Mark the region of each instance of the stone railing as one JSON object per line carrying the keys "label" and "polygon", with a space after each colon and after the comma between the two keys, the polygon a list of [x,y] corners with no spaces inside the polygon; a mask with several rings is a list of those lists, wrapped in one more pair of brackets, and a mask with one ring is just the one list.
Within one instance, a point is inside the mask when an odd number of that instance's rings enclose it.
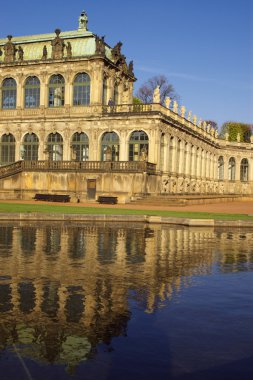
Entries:
{"label": "stone railing", "polygon": [[114,172],[141,173],[146,172],[149,174],[156,174],[156,165],[148,162],[136,161],[137,162],[125,161],[120,161],[116,162],[112,161],[108,161],[104,162],[100,161],[85,161],[81,162],[73,161],[52,161],[19,161],[12,164],[0,167],[0,178],[4,178],[18,173],[22,171],[64,171],[87,172],[97,172],[101,173],[108,172]]}
{"label": "stone railing", "polygon": [[22,161],[18,161],[11,164],[3,166],[0,167],[0,178],[4,178],[18,173],[22,171],[23,169],[23,163]]}
{"label": "stone railing", "polygon": [[19,119],[23,120],[29,118],[33,118],[42,117],[46,119],[49,119],[57,117],[68,117],[68,118],[92,116],[112,116],[120,113],[123,118],[125,114],[132,114],[132,115],[156,112],[160,114],[171,119],[171,121],[177,123],[178,127],[183,129],[188,128],[202,136],[214,142],[218,138],[218,134],[215,130],[200,119],[197,121],[197,116],[191,116],[191,112],[189,112],[187,117],[185,117],[185,108],[181,107],[180,111],[174,108],[173,110],[158,103],[154,103],[152,104],[123,104],[111,106],[96,105],[82,106],[72,106],[66,105],[62,107],[57,107],[47,108],[43,107],[35,109],[8,109],[10,110],[0,109],[0,119]]}

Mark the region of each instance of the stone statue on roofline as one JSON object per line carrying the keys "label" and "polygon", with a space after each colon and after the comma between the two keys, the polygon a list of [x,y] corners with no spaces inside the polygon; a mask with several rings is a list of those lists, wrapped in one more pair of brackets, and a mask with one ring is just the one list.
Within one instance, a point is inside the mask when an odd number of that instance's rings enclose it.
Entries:
{"label": "stone statue on roofline", "polygon": [[112,51],[112,55],[114,62],[114,63],[118,63],[118,62],[122,56],[121,52],[122,42],[120,41],[113,47]]}
{"label": "stone statue on roofline", "polygon": [[67,54],[67,58],[71,58],[72,56],[72,47],[70,42],[67,42],[66,48]]}
{"label": "stone statue on roofline", "polygon": [[46,45],[44,45],[43,50],[42,60],[46,60],[47,58],[47,49]]}
{"label": "stone statue on roofline", "polygon": [[178,104],[176,100],[173,102],[173,112],[178,113]]}
{"label": "stone statue on roofline", "polygon": [[165,107],[169,109],[171,101],[170,97],[167,96],[165,99]]}
{"label": "stone statue on roofline", "polygon": [[153,103],[159,103],[159,105],[161,100],[160,97],[160,87],[158,84],[153,93]]}
{"label": "stone statue on roofline", "polygon": [[84,31],[88,30],[87,27],[88,21],[88,17],[85,11],[83,10],[79,18],[79,25],[78,30],[84,30]]}
{"label": "stone statue on roofline", "polygon": [[100,37],[96,35],[95,37],[96,49],[95,53],[97,54],[104,55],[105,53],[105,44],[104,40],[105,36]]}
{"label": "stone statue on roofline", "polygon": [[61,31],[60,29],[56,29],[55,31],[56,35],[55,39],[51,41],[52,49],[52,59],[62,59],[64,55],[64,48],[65,46],[64,41],[60,36]]}
{"label": "stone statue on roofline", "polygon": [[130,61],[128,67],[128,74],[132,75],[133,76],[134,76],[133,61]]}
{"label": "stone statue on roofline", "polygon": [[4,45],[3,49],[4,49],[5,56],[4,57],[4,62],[8,63],[10,62],[14,62],[15,60],[15,56],[17,49],[16,49],[14,44],[11,41],[12,37],[13,36],[9,35],[6,37],[8,38],[8,42]]}
{"label": "stone statue on roofline", "polygon": [[23,61],[24,52],[21,46],[19,46],[17,52],[18,50],[18,59],[19,61]]}

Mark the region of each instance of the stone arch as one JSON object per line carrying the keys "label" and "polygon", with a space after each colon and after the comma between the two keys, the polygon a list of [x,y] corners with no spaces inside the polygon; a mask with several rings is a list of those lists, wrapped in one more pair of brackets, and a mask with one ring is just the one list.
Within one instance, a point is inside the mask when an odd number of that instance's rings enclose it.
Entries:
{"label": "stone arch", "polygon": [[40,79],[36,76],[28,76],[24,82],[24,107],[27,108],[39,108],[40,104]]}
{"label": "stone arch", "polygon": [[74,76],[73,81],[73,105],[75,106],[79,106],[90,105],[90,100],[91,80],[89,75],[85,72],[79,72]]}
{"label": "stone arch", "polygon": [[47,137],[46,148],[46,152],[48,155],[48,159],[52,161],[62,161],[63,159],[63,138],[61,134],[57,132],[53,133],[50,133]]}
{"label": "stone arch", "polygon": [[240,166],[240,181],[243,182],[247,182],[249,179],[249,162],[247,158],[243,158],[241,161]]}
{"label": "stone arch", "polygon": [[36,160],[37,162],[38,158],[39,140],[38,136],[34,133],[26,133],[23,138],[21,147],[20,148],[20,153],[21,159],[23,159],[27,161]]}
{"label": "stone arch", "polygon": [[128,144],[128,153],[129,161],[148,161],[149,143],[149,137],[145,131],[141,130],[133,130],[129,137]]}
{"label": "stone arch", "polygon": [[17,81],[12,77],[7,77],[2,81],[1,86],[1,96],[2,94],[1,105],[2,109],[15,109],[17,104]]}
{"label": "stone arch", "polygon": [[6,133],[1,136],[0,146],[0,150],[1,154],[0,153],[1,161],[1,165],[4,165],[9,164],[15,162],[15,161],[16,140],[13,134],[9,133]]}
{"label": "stone arch", "polygon": [[78,161],[87,161],[89,158],[89,138],[87,134],[83,132],[75,132],[72,136],[71,141],[72,155],[72,159]]}
{"label": "stone arch", "polygon": [[48,82],[48,106],[51,107],[57,107],[64,106],[65,100],[65,79],[63,75],[61,74],[53,74],[49,77]]}
{"label": "stone arch", "polygon": [[236,164],[236,161],[234,157],[230,157],[228,163],[228,180],[231,181],[235,181]]}
{"label": "stone arch", "polygon": [[110,131],[112,132],[105,132],[101,135],[100,139],[101,153],[101,161],[119,161],[120,145],[120,141],[119,134],[114,131]]}

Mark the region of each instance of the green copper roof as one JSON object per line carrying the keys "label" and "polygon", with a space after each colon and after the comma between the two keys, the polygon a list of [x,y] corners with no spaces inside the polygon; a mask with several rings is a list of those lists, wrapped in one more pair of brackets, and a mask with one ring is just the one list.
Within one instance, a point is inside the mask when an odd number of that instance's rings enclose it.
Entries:
{"label": "green copper roof", "polygon": [[[52,50],[51,42],[56,36],[55,32],[48,34],[43,34],[27,36],[21,36],[12,38],[11,42],[17,46],[21,46],[24,53],[23,57],[24,61],[29,60],[38,60],[42,58],[43,52],[43,48],[46,44],[48,56],[46,57],[51,58],[51,54]],[[64,39],[64,43],[70,42],[72,49],[72,57],[89,56],[95,54],[96,45],[95,41],[95,37],[93,33],[89,31],[79,30],[71,31],[61,32],[60,37]],[[4,46],[9,39],[5,38],[0,40],[0,45],[2,52]],[[111,52],[110,48],[106,45],[106,56],[111,60]],[[4,62],[4,52],[0,58],[0,62]],[[65,54],[66,57],[66,51]]]}

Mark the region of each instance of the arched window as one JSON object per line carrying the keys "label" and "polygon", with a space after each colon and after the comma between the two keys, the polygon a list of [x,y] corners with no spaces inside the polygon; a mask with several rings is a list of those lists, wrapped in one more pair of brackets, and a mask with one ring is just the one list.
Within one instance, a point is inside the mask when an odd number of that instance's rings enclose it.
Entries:
{"label": "arched window", "polygon": [[37,161],[38,159],[38,154],[39,140],[36,134],[32,133],[27,133],[24,137],[23,141],[23,145],[21,147],[21,158],[28,161],[35,160]]}
{"label": "arched window", "polygon": [[52,161],[61,161],[63,158],[63,140],[62,136],[58,133],[50,133],[47,140],[47,147],[48,159]]}
{"label": "arched window", "polygon": [[12,78],[7,78],[3,81],[2,86],[2,108],[5,109],[14,109],[16,108],[17,88],[16,81]]}
{"label": "arched window", "polygon": [[40,83],[39,79],[35,76],[31,76],[27,78],[25,84],[25,108],[38,108],[40,105]]}
{"label": "arched window", "polygon": [[73,104],[74,106],[85,105],[89,105],[90,103],[90,78],[88,74],[84,73],[81,73],[77,74],[74,80],[73,91]]}
{"label": "arched window", "polygon": [[104,161],[118,161],[119,159],[119,139],[118,135],[114,132],[107,132],[102,135],[101,151],[101,160]]}
{"label": "arched window", "polygon": [[148,135],[143,131],[134,131],[131,135],[129,141],[129,161],[147,161],[148,159],[149,142]]}
{"label": "arched window", "polygon": [[15,162],[15,139],[13,135],[11,134],[4,134],[1,139],[1,165],[4,165],[9,164]]}
{"label": "arched window", "polygon": [[73,136],[72,139],[72,143],[73,159],[75,159],[77,161],[87,161],[89,157],[89,141],[88,136],[84,133],[83,132],[81,133],[76,132]]}
{"label": "arched window", "polygon": [[248,181],[248,177],[249,167],[248,160],[244,158],[244,159],[241,160],[240,169],[240,180],[244,182],[247,182]]}
{"label": "arched window", "polygon": [[218,180],[223,180],[224,178],[224,159],[221,155],[218,160]]}
{"label": "arched window", "polygon": [[65,85],[65,81],[62,75],[58,74],[54,75],[52,75],[49,82],[49,107],[57,107],[64,106],[64,101]]}
{"label": "arched window", "polygon": [[229,159],[228,168],[228,180],[230,181],[234,181],[235,179],[235,159],[236,158],[232,157]]}

